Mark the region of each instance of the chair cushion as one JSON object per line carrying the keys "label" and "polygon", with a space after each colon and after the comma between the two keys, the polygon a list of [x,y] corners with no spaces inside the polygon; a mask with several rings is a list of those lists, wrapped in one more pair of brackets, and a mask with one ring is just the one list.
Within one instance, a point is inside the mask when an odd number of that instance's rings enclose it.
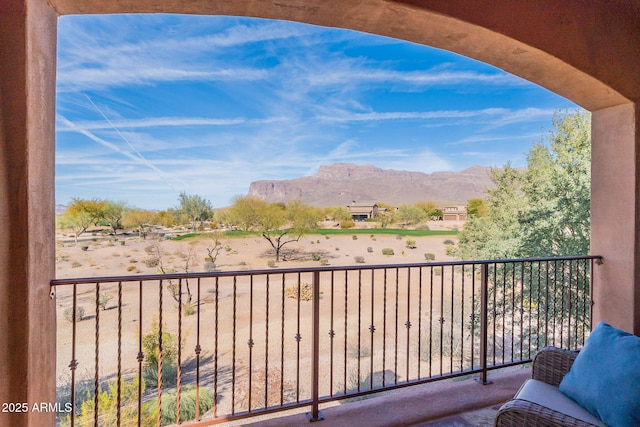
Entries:
{"label": "chair cushion", "polygon": [[559,386],[559,390],[598,417],[606,424],[613,427],[640,427],[640,338],[602,322],[600,322],[594,329],[576,359],[568,374],[563,379]]}
{"label": "chair cushion", "polygon": [[606,427],[600,420],[567,396],[561,393],[556,387],[534,379],[528,379],[520,389],[514,398],[537,404],[595,426]]}

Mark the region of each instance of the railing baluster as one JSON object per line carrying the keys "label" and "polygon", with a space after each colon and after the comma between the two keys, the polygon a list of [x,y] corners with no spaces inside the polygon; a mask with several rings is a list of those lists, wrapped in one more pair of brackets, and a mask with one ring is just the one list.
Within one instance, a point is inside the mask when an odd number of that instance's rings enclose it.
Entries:
{"label": "railing baluster", "polygon": [[323,417],[319,410],[319,361],[320,343],[319,338],[320,330],[320,303],[320,274],[318,270],[313,273],[312,285],[313,287],[313,299],[312,316],[313,320],[312,337],[312,395],[312,412],[308,416],[309,421],[319,421],[323,419]]}
{"label": "railing baluster", "polygon": [[138,365],[138,384],[137,407],[137,425],[140,426],[142,425],[142,376],[143,362],[145,356],[143,352],[142,341],[143,333],[142,329],[143,317],[143,280],[139,280],[138,317],[138,353],[137,357]]}
{"label": "railing baluster", "polygon": [[[268,382],[269,374],[269,315],[270,309],[269,305],[270,297],[270,275],[266,275],[265,294],[265,366],[265,378],[264,407],[268,408],[269,404],[268,400],[269,392],[269,380]],[[281,372],[281,377],[283,374]]]}
{"label": "railing baluster", "polygon": [[121,423],[121,414],[122,392],[122,281],[118,281],[118,314],[117,337],[117,406],[116,423],[117,427],[120,427]]}
{"label": "railing baluster", "polygon": [[480,324],[480,368],[481,368],[479,381],[483,384],[489,384],[487,377],[487,352],[488,330],[488,281],[489,273],[487,264],[481,264],[481,290],[480,294],[481,302],[480,317],[481,315]]}
{"label": "railing baluster", "polygon": [[100,287],[100,283],[96,282],[95,305],[95,356],[94,389],[94,425],[98,426],[99,414],[99,395],[100,391],[99,378],[99,352],[100,312],[99,308]]}
{"label": "railing baluster", "polygon": [[370,333],[370,389],[373,389],[374,371],[374,336],[375,328],[374,324],[375,300],[375,279],[374,281],[375,274],[375,270],[371,269],[371,316],[369,329]]}
{"label": "railing baluster", "polygon": [[182,279],[179,279],[178,284],[178,328],[177,365],[176,392],[176,424],[180,424],[181,402],[181,370],[182,326],[182,311],[183,307],[182,298]]}
{"label": "railing baluster", "polygon": [[219,277],[215,277],[215,293],[214,336],[214,383],[213,404],[213,408],[214,418],[218,417],[217,409],[218,411],[218,383],[219,371],[218,367],[219,349],[219,294],[220,296],[219,287]]}
{"label": "railing baluster", "polygon": [[163,356],[163,280],[160,278],[159,285],[159,311],[158,309],[159,317],[158,347],[157,374],[157,410],[156,425],[160,427],[161,423],[162,386]]}
{"label": "railing baluster", "polygon": [[200,421],[200,355],[201,351],[200,338],[201,314],[201,280],[199,277],[197,280],[197,297],[196,340],[196,346],[194,350],[196,358],[196,369],[195,414],[195,421]]}

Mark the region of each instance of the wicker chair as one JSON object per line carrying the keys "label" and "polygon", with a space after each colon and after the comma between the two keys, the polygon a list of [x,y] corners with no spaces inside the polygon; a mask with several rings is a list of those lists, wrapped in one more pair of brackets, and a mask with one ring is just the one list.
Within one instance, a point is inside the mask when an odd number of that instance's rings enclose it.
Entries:
{"label": "wicker chair", "polygon": [[[581,427],[604,426],[601,422],[587,422],[537,403],[519,397],[524,386],[513,399],[503,405],[499,410],[494,421],[494,426],[545,427]],[[578,353],[545,346],[534,358],[532,370],[532,379],[557,387],[564,376],[570,369]]]}

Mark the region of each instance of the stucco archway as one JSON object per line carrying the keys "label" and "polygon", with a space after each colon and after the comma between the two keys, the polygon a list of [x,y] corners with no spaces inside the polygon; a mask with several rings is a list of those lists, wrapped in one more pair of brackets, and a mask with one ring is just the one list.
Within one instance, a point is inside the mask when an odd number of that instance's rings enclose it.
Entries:
{"label": "stucco archway", "polygon": [[[595,317],[640,334],[640,263],[640,232],[636,224],[640,209],[636,190],[640,177],[637,145],[640,141],[640,73],[640,0],[593,0],[587,9],[582,0],[519,2],[507,0],[481,0],[473,2],[462,0],[223,0],[5,0],[0,3],[0,224],[4,236],[0,241],[0,345],[5,350],[0,357],[0,402],[53,402],[55,398],[55,308],[47,286],[54,273],[53,187],[54,157],[55,51],[57,16],[66,14],[155,12],[235,15],[282,19],[358,30],[404,39],[449,50],[495,65],[564,96],[593,112],[592,252],[605,257],[605,265],[598,269]],[[31,413],[25,414],[0,414],[0,425],[51,425],[54,414]]]}

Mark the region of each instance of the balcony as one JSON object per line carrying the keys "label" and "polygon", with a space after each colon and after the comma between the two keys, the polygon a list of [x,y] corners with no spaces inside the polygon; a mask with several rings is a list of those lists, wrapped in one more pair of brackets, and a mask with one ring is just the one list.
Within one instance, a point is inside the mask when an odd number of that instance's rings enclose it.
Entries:
{"label": "balcony", "polygon": [[[488,383],[493,371],[530,362],[536,351],[548,344],[572,350],[582,346],[590,330],[594,267],[601,257],[580,257],[289,269],[54,280],[50,283],[57,299],[57,401],[76,410],[59,413],[60,425],[118,425],[119,421],[141,425],[191,424],[210,425],[295,409],[306,412],[310,422],[323,419],[322,408],[382,392],[472,375],[481,383]],[[367,408],[367,403],[358,402],[326,410],[326,419],[348,416],[349,407]],[[466,393],[458,383],[438,386],[441,393]]]}

